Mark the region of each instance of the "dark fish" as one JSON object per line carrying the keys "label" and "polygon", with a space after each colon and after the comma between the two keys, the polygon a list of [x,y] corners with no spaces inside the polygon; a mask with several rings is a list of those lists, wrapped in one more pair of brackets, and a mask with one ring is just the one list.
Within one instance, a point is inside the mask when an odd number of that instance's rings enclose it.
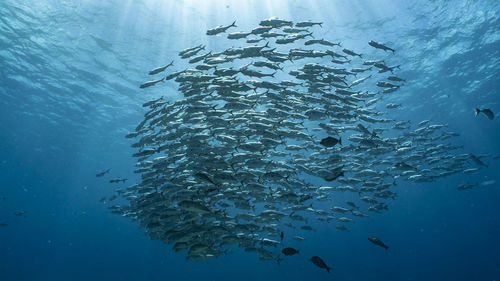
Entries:
{"label": "dark fish", "polygon": [[381,240],[374,236],[370,236],[369,235],[368,240],[374,244],[384,248],[387,250],[389,247],[382,242]]}
{"label": "dark fish", "polygon": [[280,236],[281,241],[283,241],[284,237],[284,235],[283,231],[281,231]]}
{"label": "dark fish", "polygon": [[288,247],[281,250],[283,251],[281,251],[284,255],[288,256],[296,254],[299,254],[299,250],[293,249],[295,248]]}
{"label": "dark fish", "polygon": [[2,200],[6,200],[6,199],[5,195],[3,198],[2,196]]}
{"label": "dark fish", "polygon": [[414,167],[403,162],[399,162],[394,165],[395,168],[408,171],[409,170],[413,170],[417,171],[417,168]]}
{"label": "dark fish", "polygon": [[7,227],[8,225],[9,224],[5,222],[1,222],[3,223],[0,223],[0,227]]}
{"label": "dark fish", "polygon": [[101,177],[108,173],[109,173],[110,169],[105,169],[107,170],[102,170],[102,171],[97,173],[96,176],[97,177]]}
{"label": "dark fish", "polygon": [[317,256],[314,256],[310,258],[310,260],[312,263],[320,268],[326,269],[328,272],[329,273],[331,268],[328,266],[326,264],[321,258]]}
{"label": "dark fish", "polygon": [[331,174],[328,175],[324,177],[325,180],[329,182],[335,180],[341,176],[344,176],[343,165],[342,167],[338,167],[332,170],[331,169]]}
{"label": "dark fish", "polygon": [[328,137],[322,139],[320,143],[322,145],[326,147],[332,147],[336,145],[338,142],[341,146],[342,145],[342,141],[341,136],[339,139],[332,137],[328,136]]}
{"label": "dark fish", "polygon": [[488,168],[488,164],[484,163],[480,158],[473,154],[469,154],[470,157],[473,162],[474,162],[478,165],[483,166],[487,168]]}
{"label": "dark fish", "polygon": [[159,67],[154,69],[149,72],[149,75],[154,75],[164,71],[164,70],[170,66],[172,66],[174,61],[173,61],[167,65]]}
{"label": "dark fish", "polygon": [[197,172],[199,173],[195,173],[194,176],[199,179],[203,181],[209,182],[210,183],[216,185],[216,184],[206,173],[202,172]]}
{"label": "dark fish", "polygon": [[478,116],[479,113],[483,113],[488,119],[493,120],[494,118],[494,113],[489,109],[482,109],[477,108],[473,109],[475,110],[475,116]]}

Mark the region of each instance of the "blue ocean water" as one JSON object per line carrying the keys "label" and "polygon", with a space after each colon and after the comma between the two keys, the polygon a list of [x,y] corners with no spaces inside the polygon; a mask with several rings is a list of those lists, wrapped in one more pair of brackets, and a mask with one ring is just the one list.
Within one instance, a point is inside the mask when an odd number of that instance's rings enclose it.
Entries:
{"label": "blue ocean water", "polygon": [[[365,42],[372,40],[387,42],[398,51],[392,62],[403,65],[399,75],[408,81],[406,86],[390,97],[389,101],[404,104],[403,109],[395,111],[397,118],[415,123],[428,118],[461,134],[456,141],[467,153],[500,155],[498,118],[490,121],[482,116],[474,117],[473,107],[489,108],[497,113],[500,108],[500,2],[496,1],[231,1],[164,1],[158,0],[130,1],[25,1],[3,0],[0,5],[0,205],[0,234],[0,280],[324,280],[500,280],[499,161],[491,158],[488,168],[471,175],[459,174],[430,183],[404,183],[397,186],[398,197],[390,203],[388,211],[354,223],[348,233],[335,230],[331,225],[318,223],[308,239],[300,244],[301,255],[289,257],[278,265],[274,262],[257,260],[257,256],[239,251],[203,262],[187,262],[184,254],[174,252],[169,245],[149,239],[136,222],[111,213],[99,199],[112,194],[115,187],[105,179],[95,177],[96,171],[110,168],[113,175],[127,178],[133,183],[139,179],[133,172],[135,161],[130,140],[123,137],[143,119],[142,103],[162,95],[175,99],[180,97],[173,85],[140,90],[138,86],[148,79],[148,71],[177,57],[179,50],[204,43],[208,49],[227,47],[227,39],[204,36],[208,28],[236,21],[241,29],[251,30],[260,20],[274,16],[295,21],[310,20],[325,22],[315,35],[340,41],[363,53],[370,48]],[[319,255],[333,268],[330,274],[312,265],[306,257]],[[374,234],[391,246],[388,252],[373,245],[365,238]],[[456,187],[463,182],[479,182],[473,190],[458,191]],[[13,215],[22,210],[25,215]]]}

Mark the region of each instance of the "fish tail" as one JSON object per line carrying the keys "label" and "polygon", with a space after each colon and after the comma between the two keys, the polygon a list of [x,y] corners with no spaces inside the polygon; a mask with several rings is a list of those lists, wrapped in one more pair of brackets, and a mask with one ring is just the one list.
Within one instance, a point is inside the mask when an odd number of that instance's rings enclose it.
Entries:
{"label": "fish tail", "polygon": [[331,269],[331,268],[327,266],[326,269],[329,274]]}
{"label": "fish tail", "polygon": [[385,250],[388,250],[390,248],[388,246],[384,246]]}
{"label": "fish tail", "polygon": [[475,114],[475,116],[479,116],[477,115],[482,111],[480,109],[476,108],[474,108]]}
{"label": "fish tail", "polygon": [[264,47],[264,48],[269,47],[269,41],[267,41],[265,46]]}
{"label": "fish tail", "polygon": [[229,26],[236,27],[238,27],[235,25],[236,21],[235,21]]}
{"label": "fish tail", "polygon": [[343,138],[339,137],[339,144],[342,145],[342,139]]}

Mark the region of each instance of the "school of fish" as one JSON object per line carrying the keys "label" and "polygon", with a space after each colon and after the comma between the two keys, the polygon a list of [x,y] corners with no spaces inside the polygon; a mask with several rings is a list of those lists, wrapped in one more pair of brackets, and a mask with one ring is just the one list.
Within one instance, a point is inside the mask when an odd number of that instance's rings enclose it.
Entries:
{"label": "school of fish", "polygon": [[[203,44],[180,51],[179,56],[190,64],[192,68],[172,71],[177,63],[172,62],[151,70],[149,74],[162,76],[139,86],[144,89],[168,81],[175,82],[184,97],[175,101],[160,97],[145,103],[146,112],[142,121],[126,138],[135,140],[136,172],[142,180],[132,186],[116,189],[126,204],[110,206],[113,212],[137,221],[150,237],[172,245],[176,252],[186,251],[188,260],[206,260],[225,254],[236,246],[247,252],[254,252],[260,259],[277,261],[300,252],[286,245],[304,240],[319,220],[341,231],[347,231],[354,221],[386,210],[405,182],[429,182],[458,173],[473,173],[488,166],[484,156],[460,152],[462,148],[449,140],[459,135],[442,124],[434,124],[428,119],[414,125],[408,120],[397,120],[391,111],[402,105],[393,103],[383,104],[386,96],[396,94],[407,82],[395,73],[403,66],[390,64],[391,58],[397,51],[377,41],[366,42],[380,57],[374,58],[357,52],[338,42],[314,38],[313,29],[322,28],[322,22],[294,22],[270,17],[250,31],[229,32],[237,27],[235,22],[209,29],[205,35],[231,39],[237,46],[222,50],[206,50]],[[309,260],[318,267],[331,271],[321,258],[314,256]],[[370,236],[368,241],[388,249],[378,238]],[[490,112],[475,110],[481,112],[492,118]],[[101,176],[110,170],[105,170],[95,176]],[[115,183],[126,180],[117,177]]]}

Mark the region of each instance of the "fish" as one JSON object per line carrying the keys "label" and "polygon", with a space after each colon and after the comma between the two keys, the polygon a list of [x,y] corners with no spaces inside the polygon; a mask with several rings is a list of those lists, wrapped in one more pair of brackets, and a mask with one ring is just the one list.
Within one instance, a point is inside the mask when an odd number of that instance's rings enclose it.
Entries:
{"label": "fish", "polygon": [[388,246],[383,243],[380,239],[374,236],[368,236],[368,240],[372,243],[378,246],[382,247],[386,250],[390,249],[389,248]]}
{"label": "fish", "polygon": [[293,22],[291,21],[289,21],[275,17],[272,17],[261,21],[259,24],[259,25],[264,26],[270,26],[275,28],[279,28],[284,26],[288,26],[292,27],[293,26]]}
{"label": "fish", "polygon": [[17,210],[19,211],[15,211],[13,214],[16,216],[24,216],[25,215],[25,211],[21,210]]}
{"label": "fish", "polygon": [[195,50],[200,49],[204,46],[201,43],[201,45],[189,48],[184,49],[183,51],[179,52],[179,56],[181,56],[181,57],[186,54]]}
{"label": "fish", "polygon": [[214,28],[210,29],[207,30],[206,35],[216,35],[224,32],[231,27],[237,27],[235,23],[237,22],[235,20],[232,24],[225,26],[223,26],[221,25]]}
{"label": "fish", "polygon": [[400,82],[406,82],[406,80],[395,76],[388,76],[387,79],[391,81]]}
{"label": "fish", "polygon": [[471,160],[476,164],[480,166],[482,166],[488,168],[488,164],[484,163],[479,157],[471,153],[469,155]]}
{"label": "fish", "polygon": [[323,260],[323,259],[318,256],[314,256],[309,259],[314,265],[315,265],[320,268],[326,269],[329,274],[331,269],[328,265],[327,267],[326,263]]}
{"label": "fish", "polygon": [[333,47],[334,46],[341,46],[341,42],[335,43],[322,39],[312,39],[305,42],[304,45],[308,46],[309,45],[315,44],[319,44],[321,45]]}
{"label": "fish", "polygon": [[288,256],[292,255],[299,254],[299,250],[289,247],[287,247],[283,249],[282,250],[281,252],[285,255]]}
{"label": "fish", "polygon": [[227,37],[229,39],[240,39],[245,38],[249,35],[253,33],[249,32],[235,32],[233,33],[229,33]]}
{"label": "fish", "polygon": [[0,225],[0,227],[7,227],[8,225],[9,224],[5,222],[1,222]]}
{"label": "fish", "polygon": [[351,56],[360,56],[358,57],[362,58],[362,54],[355,53],[354,51],[347,49],[345,49],[345,48],[341,51]]}
{"label": "fish", "polygon": [[110,172],[111,169],[105,169],[107,170],[103,170],[97,173],[96,172],[96,177],[101,177]]}
{"label": "fish", "polygon": [[114,178],[109,181],[111,183],[117,183],[121,182],[124,183],[126,183],[124,182],[128,180],[126,178],[122,178],[118,177],[119,178]]}
{"label": "fish", "polygon": [[339,167],[332,169],[330,173],[326,175],[325,175],[324,179],[329,182],[333,181],[342,176],[344,176],[344,174],[343,167]]}
{"label": "fish", "polygon": [[380,49],[386,51],[393,51],[391,52],[395,53],[395,50],[388,47],[381,43],[376,42],[371,40],[371,41],[368,42],[369,45],[377,49]]}
{"label": "fish", "polygon": [[323,22],[315,22],[309,21],[305,21],[303,22],[299,22],[295,24],[295,26],[300,28],[305,27],[311,27],[315,25],[320,25],[318,26],[322,27]]}
{"label": "fish", "polygon": [[203,172],[198,172],[194,174],[194,177],[206,182],[208,182],[214,185],[216,185],[216,184],[210,177],[207,173]]}
{"label": "fish", "polygon": [[337,138],[332,137],[328,136],[329,137],[323,138],[320,142],[320,144],[326,147],[332,147],[336,145],[337,143],[341,145],[342,145],[342,139],[341,137],[337,139]]}
{"label": "fish", "polygon": [[494,118],[494,114],[490,109],[486,108],[484,109],[474,108],[476,118],[480,113],[481,113],[487,117],[488,119],[493,120]]}
{"label": "fish", "polygon": [[160,79],[148,81],[140,85],[140,87],[141,89],[150,87],[157,84],[157,83],[161,82],[165,80],[165,78],[161,78],[163,79]]}
{"label": "fish", "polygon": [[169,67],[173,65],[174,61],[172,61],[172,62],[166,65],[156,68],[152,70],[147,74],[151,75],[154,75],[162,72]]}
{"label": "fish", "polygon": [[475,183],[471,183],[465,182],[467,183],[463,183],[458,186],[457,185],[457,190],[462,190],[471,189],[477,186],[479,184]]}

